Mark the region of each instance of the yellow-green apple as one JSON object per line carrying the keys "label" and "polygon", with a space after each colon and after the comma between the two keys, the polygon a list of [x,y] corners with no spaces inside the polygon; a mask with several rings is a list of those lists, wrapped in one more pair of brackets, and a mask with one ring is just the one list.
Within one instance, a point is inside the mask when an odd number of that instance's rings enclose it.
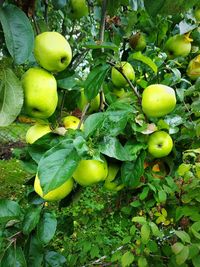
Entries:
{"label": "yellow-green apple", "polygon": [[193,39],[189,38],[189,34],[181,35],[178,34],[173,36],[168,39],[165,45],[165,50],[167,54],[169,59],[173,59],[177,57],[185,57],[190,53],[191,49],[191,41],[192,43]]}
{"label": "yellow-green apple", "polygon": [[118,64],[116,64],[116,67],[120,70],[118,70],[114,67],[112,67],[111,73],[111,77],[113,84],[117,87],[123,87],[127,85],[128,83],[126,79],[124,77],[120,72],[120,71],[131,81],[133,81],[135,78],[135,73],[133,68],[131,64],[127,62],[123,61]]}
{"label": "yellow-green apple", "polygon": [[125,96],[126,92],[125,92],[124,88],[113,88],[111,91],[113,94],[119,98],[123,98],[121,97]]}
{"label": "yellow-green apple", "polygon": [[[89,109],[88,109],[87,113],[89,114],[95,112],[97,112],[99,110],[100,104],[100,94],[98,94],[95,98],[91,100]],[[84,93],[84,89],[81,89],[80,96],[77,102],[77,104],[78,108],[82,111],[89,102],[85,94]]]}
{"label": "yellow-green apple", "polygon": [[149,117],[161,117],[166,115],[171,112],[172,112],[176,105],[176,97],[174,89],[168,86],[160,84],[152,84],[144,89],[142,96],[142,108],[144,113]]}
{"label": "yellow-green apple", "polygon": [[195,80],[199,78],[200,76],[200,54],[198,55],[190,61],[188,66],[186,72],[188,76],[191,80]]}
{"label": "yellow-green apple", "polygon": [[137,32],[137,33],[131,36],[129,40],[130,47],[135,50],[138,51],[143,51],[145,49],[146,45],[146,38],[144,34],[140,32]]}
{"label": "yellow-green apple", "polygon": [[48,133],[50,133],[52,131],[49,125],[47,124],[42,124],[36,123],[35,125],[31,126],[28,130],[26,134],[26,141],[28,144],[32,144],[37,140]]}
{"label": "yellow-green apple", "polygon": [[164,157],[168,155],[172,151],[173,145],[173,141],[171,137],[167,132],[163,131],[157,131],[150,135],[148,142],[148,151],[153,157],[158,158]]}
{"label": "yellow-green apple", "polygon": [[[80,122],[80,119],[74,116],[70,115],[63,118],[63,123],[65,128],[67,129],[71,128],[69,129],[75,129],[73,130],[77,129],[78,126]],[[80,129],[83,130],[83,124],[82,124]]]}
{"label": "yellow-green apple", "polygon": [[123,184],[118,184],[118,183],[114,181],[118,172],[119,172],[119,165],[115,163],[111,163],[111,161],[108,165],[108,174],[105,180],[104,187],[109,190],[113,191],[117,191],[121,190],[124,186]]}
{"label": "yellow-green apple", "polygon": [[22,76],[22,84],[24,91],[24,103],[25,109],[28,115],[32,117],[44,119],[50,117],[55,111],[57,104],[58,100],[57,89],[57,85],[55,77],[52,74],[45,70],[40,68],[31,68]]}
{"label": "yellow-green apple", "polygon": [[48,201],[56,201],[60,200],[64,198],[72,191],[74,182],[72,177],[69,179],[60,186],[57,188],[51,191],[44,195],[41,187],[40,182],[38,175],[36,175],[34,183],[34,189],[37,194],[45,200]]}
{"label": "yellow-green apple", "polygon": [[89,12],[88,5],[87,6],[87,1],[85,0],[72,0],[70,1],[71,7],[71,15],[70,13],[71,18],[75,19],[79,19],[84,16],[87,16]]}
{"label": "yellow-green apple", "polygon": [[57,72],[63,71],[70,64],[72,57],[72,51],[70,46],[68,42],[64,36],[57,32],[44,32],[36,36],[34,44],[34,55],[36,60],[38,64],[48,71]]}
{"label": "yellow-green apple", "polygon": [[98,160],[92,160],[94,159],[88,160],[81,160],[78,165],[73,175],[74,180],[79,184],[83,186],[88,186],[97,183],[106,179],[108,173],[108,169],[107,162],[102,156],[102,161]]}

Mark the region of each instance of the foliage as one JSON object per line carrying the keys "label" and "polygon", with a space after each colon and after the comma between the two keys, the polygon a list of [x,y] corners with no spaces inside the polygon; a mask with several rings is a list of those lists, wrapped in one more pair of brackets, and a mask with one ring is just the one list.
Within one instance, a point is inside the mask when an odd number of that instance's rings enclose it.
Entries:
{"label": "foliage", "polygon": [[[199,1],[140,1],[108,0],[99,5],[99,1],[87,1],[89,5],[89,15],[75,20],[71,14],[70,1],[32,1],[26,5],[19,1],[5,0],[0,7],[1,32],[0,103],[0,126],[9,126],[19,115],[26,116],[23,106],[23,92],[20,80],[26,70],[37,64],[32,53],[34,35],[47,30],[60,32],[68,39],[73,51],[73,58],[69,67],[61,73],[53,73],[57,81],[59,98],[57,110],[47,121],[51,124],[52,132],[37,140],[34,144],[16,152],[32,175],[39,173],[42,188],[45,194],[60,186],[71,177],[81,159],[100,159],[103,153],[108,163],[113,162],[119,165],[120,169],[114,181],[119,185],[125,185],[121,191],[107,191],[103,186],[103,182],[93,187],[82,188],[76,184],[72,192],[59,203],[49,204],[37,196],[33,189],[33,178],[26,183],[26,194],[17,200],[0,199],[0,266],[81,266],[86,265],[137,266],[141,267],[150,266],[199,266],[200,248],[200,211],[199,207],[200,177],[200,77],[195,81],[189,79],[186,71],[190,60],[199,54],[199,23],[194,16],[194,8],[199,8]],[[169,114],[160,118],[148,118],[142,113],[141,100],[143,89],[154,83],[166,84],[175,90],[177,99],[176,108]],[[174,142],[173,150],[168,156],[158,160],[148,154],[147,143],[149,135],[157,130],[164,130],[170,134]],[[184,34],[191,31],[193,42],[191,53],[185,58],[179,57],[172,60],[168,59],[165,49],[166,40],[171,36],[177,34]],[[116,95],[111,79],[111,67],[120,61],[127,61],[134,67],[136,78],[134,82],[129,81],[122,96]],[[77,107],[78,100],[83,87],[89,102],[100,92],[101,103],[99,112],[88,115],[85,109],[82,113]],[[63,133],[62,119],[67,113],[79,116],[84,123],[84,131],[70,129]],[[129,47],[129,36],[139,31],[145,33],[147,46],[143,52],[136,52]]]}

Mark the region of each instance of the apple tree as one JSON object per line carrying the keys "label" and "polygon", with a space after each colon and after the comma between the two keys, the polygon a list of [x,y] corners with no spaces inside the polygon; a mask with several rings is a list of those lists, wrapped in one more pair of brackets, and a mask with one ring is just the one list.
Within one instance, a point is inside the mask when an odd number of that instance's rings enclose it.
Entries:
{"label": "apple tree", "polygon": [[0,1],[1,42],[0,49],[0,127],[11,125],[15,121],[30,118],[32,124],[26,134],[26,144],[21,151],[20,158],[32,176],[26,183],[26,194],[16,201],[9,199],[0,199],[0,267],[17,266],[140,266],[199,266],[200,248],[200,205],[200,58],[199,1],[163,0],[111,0],[93,1],[87,0],[11,1]]}

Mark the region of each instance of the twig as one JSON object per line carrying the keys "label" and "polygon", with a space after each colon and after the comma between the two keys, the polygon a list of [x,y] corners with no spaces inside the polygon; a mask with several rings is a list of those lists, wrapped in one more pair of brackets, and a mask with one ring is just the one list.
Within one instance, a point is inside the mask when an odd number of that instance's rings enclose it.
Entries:
{"label": "twig", "polygon": [[37,35],[40,34],[40,30],[37,23],[35,16],[36,15],[32,15],[33,22],[35,29]]}
{"label": "twig", "polygon": [[45,8],[44,15],[45,21],[48,25],[48,0],[45,0],[44,2]]}
{"label": "twig", "polygon": [[86,104],[86,105],[83,110],[80,121],[78,125],[77,129],[81,129],[80,128],[84,120],[86,114],[90,106],[90,103]]}

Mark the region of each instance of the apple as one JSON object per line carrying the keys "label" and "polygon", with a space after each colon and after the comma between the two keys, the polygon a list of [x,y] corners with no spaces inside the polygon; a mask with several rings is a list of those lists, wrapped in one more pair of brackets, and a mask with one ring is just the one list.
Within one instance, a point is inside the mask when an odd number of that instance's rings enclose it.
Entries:
{"label": "apple", "polygon": [[[74,116],[70,115],[65,117],[64,116],[63,121],[64,126],[66,129],[70,129],[68,128],[76,130],[79,124],[80,120],[80,119]],[[82,124],[80,129],[83,130],[83,124]]]}
{"label": "apple", "polygon": [[55,111],[58,101],[57,89],[57,85],[56,80],[52,74],[45,70],[40,68],[31,68],[22,76],[22,85],[24,92],[24,103],[25,109],[28,115],[32,117],[44,119],[50,117]]}
{"label": "apple", "polygon": [[72,0],[70,1],[71,9],[71,13],[70,15],[72,19],[79,19],[83,17],[83,16],[87,16],[89,12],[88,5],[87,6],[87,1],[85,0]]}
{"label": "apple", "polygon": [[[111,77],[113,84],[117,87],[123,87],[127,85],[128,85],[128,83],[127,81],[119,71],[114,67],[112,67],[111,73]],[[135,73],[133,68],[131,64],[123,61],[116,65],[117,68],[121,69],[121,70],[126,77],[131,81],[133,81],[135,78]]]}
{"label": "apple", "polygon": [[144,113],[149,117],[161,117],[166,115],[171,112],[172,112],[176,105],[176,97],[174,89],[168,86],[160,84],[152,84],[144,89],[142,96],[142,108]]}
{"label": "apple", "polygon": [[116,97],[121,98],[126,95],[126,93],[124,89],[122,88],[113,88],[111,91]]}
{"label": "apple", "polygon": [[194,12],[194,16],[198,23],[199,21],[200,23],[200,8],[196,8]]}
{"label": "apple", "polygon": [[118,164],[114,163],[109,163],[108,168],[108,174],[105,180],[104,187],[109,190],[114,191],[118,191],[125,187],[124,186],[123,184],[118,184],[114,181],[118,172],[119,172],[119,168],[120,169]]}
{"label": "apple", "polygon": [[135,50],[138,51],[143,51],[146,47],[146,39],[144,34],[140,32],[137,32],[137,33],[131,36],[129,40],[130,47]]}
{"label": "apple", "polygon": [[60,186],[57,188],[49,192],[45,195],[44,195],[41,187],[40,182],[38,175],[36,175],[34,183],[34,189],[37,194],[45,200],[48,201],[56,201],[60,200],[64,198],[72,191],[74,182],[72,177],[69,179]]}
{"label": "apple", "polygon": [[78,165],[73,175],[74,180],[79,184],[83,186],[88,186],[105,180],[107,176],[108,172],[108,167],[105,158],[102,158],[103,161],[97,160],[81,160]]}
{"label": "apple", "polygon": [[200,54],[198,55],[190,61],[188,66],[186,72],[188,76],[191,80],[197,80],[200,76]]}
{"label": "apple", "polygon": [[[88,109],[87,113],[90,114],[94,112],[97,112],[99,110],[100,106],[100,94],[98,94],[95,98],[91,100],[89,109]],[[78,108],[82,111],[89,102],[85,94],[84,93],[84,89],[81,89],[80,96],[77,102],[77,104]]]}
{"label": "apple", "polygon": [[70,46],[68,42],[65,38],[64,36],[57,32],[44,32],[36,36],[34,44],[34,55],[37,62],[37,63],[45,69],[52,72],[59,72],[64,70],[70,64],[72,57],[72,51]]}
{"label": "apple", "polygon": [[49,125],[47,124],[36,124],[32,126],[28,129],[28,130],[26,134],[26,138],[25,136],[26,141],[28,144],[32,144],[37,140],[48,133],[49,133],[53,130],[51,130]]}
{"label": "apple", "polygon": [[164,131],[157,131],[150,135],[148,142],[148,151],[153,157],[158,158],[164,157],[168,155],[171,151],[173,147],[173,143],[172,139],[170,135]]}
{"label": "apple", "polygon": [[181,35],[178,34],[173,36],[168,39],[165,45],[165,49],[169,59],[173,59],[177,57],[185,57],[190,53],[191,49],[191,42],[193,41],[189,36],[188,34],[182,35]]}

